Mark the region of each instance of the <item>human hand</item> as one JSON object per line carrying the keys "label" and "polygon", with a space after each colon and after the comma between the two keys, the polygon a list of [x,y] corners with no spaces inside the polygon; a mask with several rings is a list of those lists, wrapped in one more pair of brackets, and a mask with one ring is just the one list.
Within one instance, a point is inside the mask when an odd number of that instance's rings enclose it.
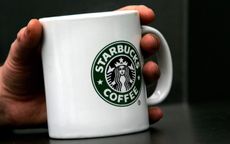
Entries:
{"label": "human hand", "polygon": [[[42,37],[42,26],[38,20],[32,19],[27,26],[23,28],[19,31],[15,40],[12,44],[7,58],[4,64],[0,68],[0,126],[13,127],[23,127],[36,126],[41,124],[45,124],[47,119],[46,112],[45,98],[43,76],[41,60],[41,46],[40,48]],[[141,45],[144,55],[147,56],[153,54],[159,47],[159,42],[158,38],[150,34],[145,34],[141,41]],[[138,10],[140,13],[140,19],[143,24],[147,24],[154,20],[155,16],[152,10],[144,6],[127,6],[118,10]],[[150,61],[145,64],[143,68],[143,74],[146,80],[149,81],[157,80],[159,76],[159,68],[155,62]],[[161,110],[157,107],[149,108],[149,112],[150,122],[153,123],[159,120],[163,115]]]}
{"label": "human hand", "polygon": [[[142,38],[140,44],[142,51],[143,54],[146,58],[152,55],[158,51],[160,47],[160,42],[158,37],[152,34],[145,34]],[[154,11],[151,9],[145,6],[141,5],[134,5],[132,6],[127,6],[120,9],[118,10],[135,10],[139,11],[140,19],[141,23],[144,24],[148,24],[153,21],[154,21],[155,17]],[[157,81],[160,75],[160,71],[158,66],[155,62],[151,61],[149,61],[145,63],[143,67],[143,73],[146,83],[150,83],[154,81]],[[149,118],[150,124],[152,124],[158,121],[163,117],[163,113],[161,109],[158,107],[149,107]]]}
{"label": "human hand", "polygon": [[34,19],[29,22],[27,26],[23,28],[19,31],[15,40],[12,44],[7,58],[4,64],[0,69],[0,125],[11,127],[26,127],[41,124],[46,122],[46,110],[44,94],[43,74],[42,69],[41,60],[40,45],[42,37],[42,27],[38,20]]}

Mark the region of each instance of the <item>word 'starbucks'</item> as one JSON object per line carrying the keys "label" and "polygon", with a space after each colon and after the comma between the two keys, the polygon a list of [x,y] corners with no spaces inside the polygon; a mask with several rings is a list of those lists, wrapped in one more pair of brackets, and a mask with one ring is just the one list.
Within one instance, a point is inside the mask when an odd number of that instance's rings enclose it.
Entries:
{"label": "word 'starbucks'", "polygon": [[91,72],[92,82],[95,89],[98,94],[102,99],[111,104],[117,106],[128,106],[134,103],[138,99],[140,92],[142,79],[140,58],[136,49],[132,44],[126,41],[117,41],[110,44],[105,47],[99,52],[95,58],[93,63]]}

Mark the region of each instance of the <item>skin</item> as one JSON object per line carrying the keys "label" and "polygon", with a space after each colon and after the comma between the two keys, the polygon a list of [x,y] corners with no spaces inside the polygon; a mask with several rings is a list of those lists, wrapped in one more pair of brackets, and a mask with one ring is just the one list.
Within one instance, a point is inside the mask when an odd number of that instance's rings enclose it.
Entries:
{"label": "skin", "polygon": [[[19,31],[15,40],[11,45],[9,53],[7,58],[4,64],[0,68],[0,127],[14,128],[37,127],[41,125],[46,124],[47,119],[43,78],[41,60],[41,52],[42,30],[42,26],[37,19],[33,19],[29,21],[28,25],[23,28]],[[146,58],[156,52],[159,48],[160,43],[157,37],[151,34],[147,34],[142,37],[140,44],[144,55]],[[142,24],[148,24],[155,19],[155,15],[152,9],[145,6],[139,5],[132,6],[127,6],[118,10],[138,10],[140,14],[140,19]],[[146,80],[149,82],[159,79],[160,72],[157,64],[152,61],[148,61],[143,68],[143,74]],[[159,107],[149,107],[149,119],[151,124],[152,124],[158,121],[163,117],[163,113]]]}

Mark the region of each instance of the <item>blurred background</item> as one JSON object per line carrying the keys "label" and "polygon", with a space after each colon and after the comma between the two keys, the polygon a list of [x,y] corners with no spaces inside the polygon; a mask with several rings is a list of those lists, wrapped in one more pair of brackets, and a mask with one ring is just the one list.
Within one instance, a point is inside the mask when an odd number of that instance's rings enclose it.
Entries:
{"label": "blurred background", "polygon": [[227,3],[222,0],[217,1],[207,0],[198,1],[194,0],[121,0],[40,0],[35,1],[27,0],[1,0],[0,3],[1,8],[0,13],[0,64],[4,63],[9,50],[10,45],[15,38],[17,33],[30,19],[51,16],[63,15],[114,10],[127,5],[146,5],[154,10],[156,14],[156,20],[152,23],[150,25],[158,29],[163,33],[169,44],[171,51],[173,60],[174,74],[172,89],[169,96],[163,104],[173,103],[191,102],[203,102],[212,101],[229,100],[228,93],[228,87],[229,72],[228,68],[229,64],[227,59],[229,54],[226,51],[229,46],[227,42],[230,31],[229,28],[229,15],[227,11]]}

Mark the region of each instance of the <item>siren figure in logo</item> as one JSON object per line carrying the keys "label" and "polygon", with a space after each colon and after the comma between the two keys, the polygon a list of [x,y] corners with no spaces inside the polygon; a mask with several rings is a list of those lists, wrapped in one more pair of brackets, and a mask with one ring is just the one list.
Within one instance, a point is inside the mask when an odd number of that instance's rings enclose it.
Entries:
{"label": "siren figure in logo", "polygon": [[[119,63],[118,61],[110,63],[110,65],[107,71],[107,79],[110,86],[117,91],[122,92],[126,92],[131,89],[132,86],[134,82],[135,76],[135,68],[134,70],[133,65],[130,59],[126,57],[120,57],[119,59]],[[111,65],[114,65],[114,67],[111,67]],[[116,60],[119,58],[115,59]],[[125,58],[125,62],[124,60]]]}
{"label": "siren figure in logo", "polygon": [[125,92],[130,89],[130,84],[128,83],[132,83],[132,80],[130,79],[129,72],[129,68],[127,66],[121,65],[117,67],[116,66],[114,73],[115,73],[115,77],[113,83],[112,83],[113,85],[117,84],[116,87],[117,90],[121,92]]}

